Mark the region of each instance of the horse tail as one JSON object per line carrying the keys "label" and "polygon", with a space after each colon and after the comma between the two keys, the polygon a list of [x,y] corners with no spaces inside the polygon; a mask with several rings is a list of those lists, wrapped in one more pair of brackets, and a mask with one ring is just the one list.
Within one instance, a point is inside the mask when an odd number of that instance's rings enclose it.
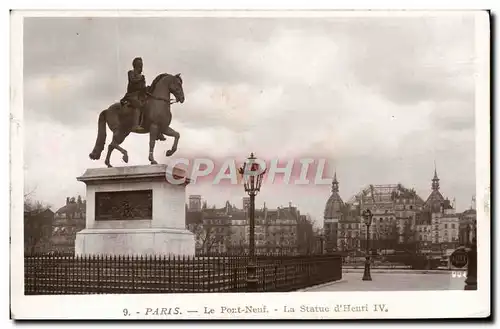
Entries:
{"label": "horse tail", "polygon": [[106,139],[106,110],[103,110],[100,114],[98,120],[98,132],[96,142],[93,150],[89,155],[90,159],[95,160],[99,160],[104,147]]}

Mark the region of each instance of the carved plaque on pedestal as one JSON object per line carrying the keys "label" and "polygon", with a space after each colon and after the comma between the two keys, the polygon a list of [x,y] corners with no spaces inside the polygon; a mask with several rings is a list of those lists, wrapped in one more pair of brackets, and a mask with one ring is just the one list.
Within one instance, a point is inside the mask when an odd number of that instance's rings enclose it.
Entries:
{"label": "carved plaque on pedestal", "polygon": [[102,192],[95,192],[95,221],[114,220],[152,220],[152,190],[136,190],[132,191]]}

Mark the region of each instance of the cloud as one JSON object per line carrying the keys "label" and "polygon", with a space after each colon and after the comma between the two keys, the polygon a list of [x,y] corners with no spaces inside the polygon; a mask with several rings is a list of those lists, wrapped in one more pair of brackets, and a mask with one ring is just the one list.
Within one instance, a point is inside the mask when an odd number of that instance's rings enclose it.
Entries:
{"label": "cloud", "polygon": [[399,103],[412,103],[433,100],[446,100],[450,98],[461,98],[463,93],[468,92],[462,97],[469,97],[472,91],[473,81],[474,55],[473,20],[466,14],[451,16],[444,20],[442,16],[409,19],[405,18],[386,20],[379,20],[373,23],[361,24],[353,33],[358,36],[363,35],[363,42],[351,52],[351,68],[355,75],[364,85],[368,85],[376,89],[391,101]]}

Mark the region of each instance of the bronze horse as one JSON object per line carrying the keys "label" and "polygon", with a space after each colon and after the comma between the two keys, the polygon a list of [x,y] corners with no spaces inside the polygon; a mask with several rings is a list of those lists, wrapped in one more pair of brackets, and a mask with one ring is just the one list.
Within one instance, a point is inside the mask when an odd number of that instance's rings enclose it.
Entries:
{"label": "bronze horse", "polygon": [[156,77],[148,89],[147,98],[147,102],[143,109],[143,124],[144,130],[140,132],[132,131],[133,123],[133,110],[128,106],[123,106],[118,102],[112,105],[100,113],[98,121],[98,133],[94,149],[89,155],[90,159],[95,160],[99,160],[106,141],[106,123],[113,133],[113,137],[111,142],[108,147],[105,163],[108,167],[112,167],[110,161],[110,155],[115,148],[123,154],[122,160],[126,163],[128,162],[128,152],[119,146],[131,132],[140,133],[150,133],[149,152],[149,161],[153,164],[157,164],[154,158],[154,148],[156,140],[161,132],[162,133],[175,139],[171,149],[166,152],[166,156],[171,156],[177,149],[180,134],[170,127],[170,124],[172,119],[170,94],[175,95],[175,102],[183,103],[185,99],[180,74],[172,75],[164,73]]}

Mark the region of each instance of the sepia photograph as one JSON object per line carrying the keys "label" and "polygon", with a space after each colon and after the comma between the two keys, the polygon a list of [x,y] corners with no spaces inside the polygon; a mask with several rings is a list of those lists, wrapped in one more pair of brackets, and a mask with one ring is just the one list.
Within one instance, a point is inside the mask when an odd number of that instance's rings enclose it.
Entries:
{"label": "sepia photograph", "polygon": [[[12,11],[12,18],[12,83],[15,93],[11,108],[11,303],[13,318],[36,318],[48,312],[29,308],[30,303],[73,303],[71,297],[86,305],[79,311],[66,308],[50,312],[52,318],[262,318],[323,318],[486,317],[490,315],[490,222],[489,13],[485,11],[315,11],[236,11],[90,12]],[[421,309],[412,310],[412,294],[427,293]],[[451,301],[445,314],[435,310],[445,299]],[[106,305],[110,314],[91,312],[98,305]],[[468,300],[475,308],[458,304]]]}

